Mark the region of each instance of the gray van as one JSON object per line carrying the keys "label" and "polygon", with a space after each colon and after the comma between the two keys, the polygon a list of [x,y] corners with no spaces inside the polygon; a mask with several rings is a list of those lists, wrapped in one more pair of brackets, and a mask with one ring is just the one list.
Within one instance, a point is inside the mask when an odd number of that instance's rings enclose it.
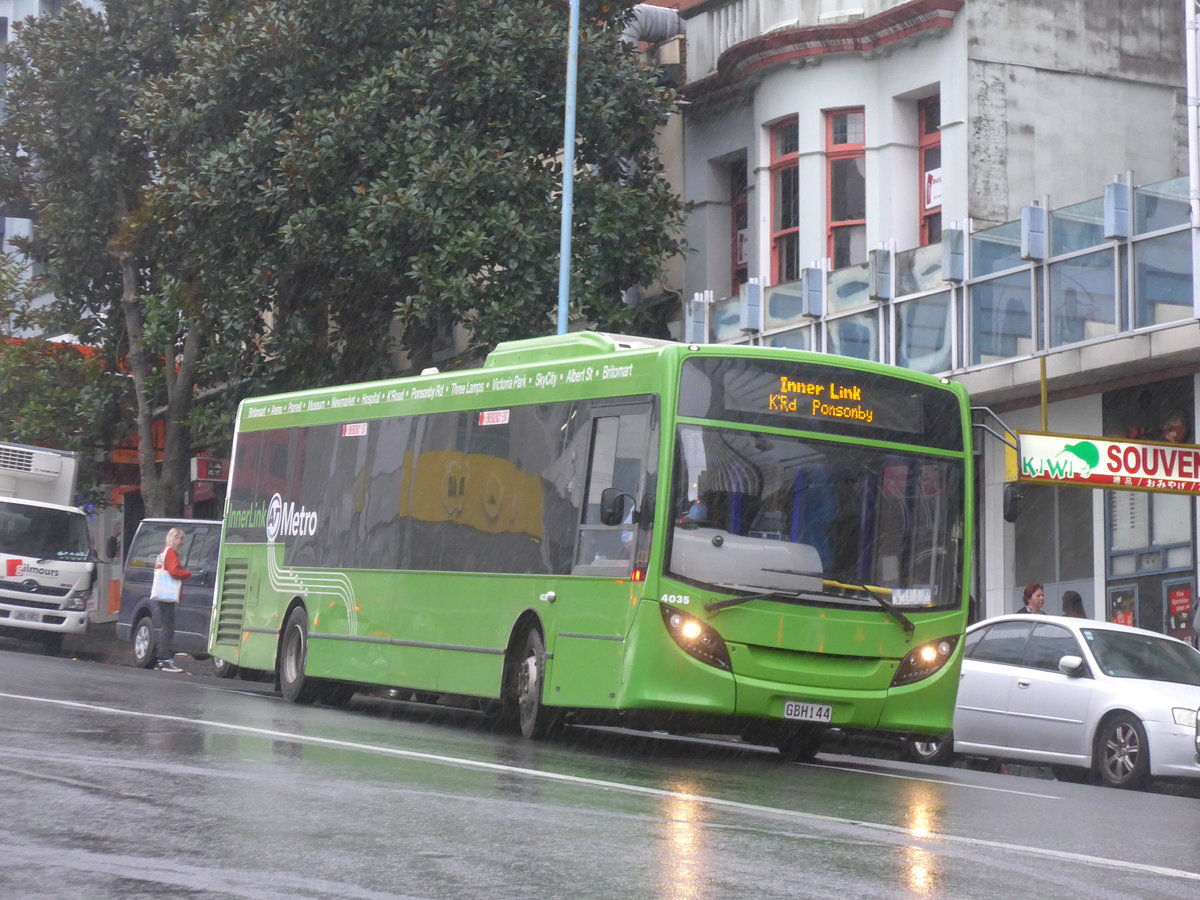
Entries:
{"label": "gray van", "polygon": [[[197,659],[207,659],[209,628],[213,606],[221,522],[212,520],[147,518],[140,523],[128,550],[123,571],[120,608],[116,628],[117,639],[132,642],[134,666],[149,668],[156,663],[155,633],[150,602],[150,593],[157,556],[164,549],[167,532],[172,528],[180,528],[187,535],[180,551],[181,563],[193,576],[183,582],[179,604],[176,612],[175,651],[187,653]],[[222,677],[234,677],[237,667],[213,656],[214,673]]]}

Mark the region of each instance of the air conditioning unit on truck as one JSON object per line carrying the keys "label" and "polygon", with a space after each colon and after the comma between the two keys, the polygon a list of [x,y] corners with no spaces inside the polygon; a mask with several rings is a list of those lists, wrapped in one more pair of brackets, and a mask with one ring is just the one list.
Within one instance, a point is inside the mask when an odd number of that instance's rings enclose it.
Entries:
{"label": "air conditioning unit on truck", "polygon": [[0,634],[40,640],[48,653],[58,653],[65,634],[86,632],[89,602],[95,586],[97,557],[92,547],[86,514],[70,504],[74,496],[77,462],[74,453],[0,442]]}

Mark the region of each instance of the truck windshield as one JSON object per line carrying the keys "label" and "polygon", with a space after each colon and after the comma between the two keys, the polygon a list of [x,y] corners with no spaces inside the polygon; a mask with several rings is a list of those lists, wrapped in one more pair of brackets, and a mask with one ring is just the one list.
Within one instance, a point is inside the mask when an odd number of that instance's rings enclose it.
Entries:
{"label": "truck windshield", "polygon": [[795,592],[795,602],[901,609],[954,606],[961,602],[958,565],[962,528],[961,461],[943,457],[868,446],[699,425],[679,427],[673,483],[673,526],[668,569],[674,576],[727,593],[775,591]]}
{"label": "truck windshield", "polygon": [[90,543],[85,516],[80,512],[21,504],[7,503],[0,505],[0,552],[31,558],[70,561],[84,561],[90,556]]}

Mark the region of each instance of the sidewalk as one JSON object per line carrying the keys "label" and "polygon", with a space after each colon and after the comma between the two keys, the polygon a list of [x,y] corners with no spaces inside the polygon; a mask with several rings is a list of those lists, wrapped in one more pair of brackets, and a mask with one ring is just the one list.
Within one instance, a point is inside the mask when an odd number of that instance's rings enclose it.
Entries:
{"label": "sidewalk", "polygon": [[[127,642],[118,640],[116,636],[116,622],[89,623],[87,632],[81,635],[65,635],[60,657],[112,665],[133,666],[131,645]],[[176,662],[187,674],[200,675],[213,675],[211,660],[197,660],[187,655],[176,657]]]}
{"label": "sidewalk", "polygon": [[132,665],[131,644],[116,639],[115,621],[103,623],[89,623],[87,632],[81,635],[65,635],[61,656],[114,665]]}

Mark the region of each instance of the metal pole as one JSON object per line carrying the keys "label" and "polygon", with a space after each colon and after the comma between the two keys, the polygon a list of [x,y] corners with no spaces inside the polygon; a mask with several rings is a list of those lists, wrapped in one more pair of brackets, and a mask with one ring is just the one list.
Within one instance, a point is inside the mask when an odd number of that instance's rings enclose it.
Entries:
{"label": "metal pole", "polygon": [[558,334],[565,334],[568,330],[568,302],[570,290],[570,279],[573,201],[573,183],[576,116],[577,72],[579,33],[579,0],[570,0],[570,11],[566,81],[566,106],[565,110],[562,189],[562,212],[560,238],[560,257],[558,303]]}
{"label": "metal pole", "polygon": [[1191,217],[1193,301],[1195,314],[1200,316],[1200,137],[1197,132],[1200,127],[1200,70],[1197,48],[1198,32],[1195,0],[1184,0],[1185,14],[1187,98],[1189,181],[1189,194]]}

